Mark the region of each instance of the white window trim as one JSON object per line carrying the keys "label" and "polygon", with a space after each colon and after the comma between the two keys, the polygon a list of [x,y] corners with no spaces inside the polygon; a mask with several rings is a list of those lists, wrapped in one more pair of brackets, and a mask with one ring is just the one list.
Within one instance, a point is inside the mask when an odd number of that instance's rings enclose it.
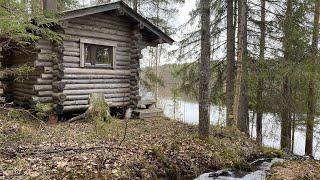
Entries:
{"label": "white window trim", "polygon": [[[90,44],[106,46],[113,47],[113,61],[112,68],[115,69],[116,67],[116,57],[117,43],[113,41],[102,40],[94,39],[80,38],[80,67],[85,67],[85,54],[84,45],[86,44]],[[99,64],[97,64],[97,67],[99,67]]]}

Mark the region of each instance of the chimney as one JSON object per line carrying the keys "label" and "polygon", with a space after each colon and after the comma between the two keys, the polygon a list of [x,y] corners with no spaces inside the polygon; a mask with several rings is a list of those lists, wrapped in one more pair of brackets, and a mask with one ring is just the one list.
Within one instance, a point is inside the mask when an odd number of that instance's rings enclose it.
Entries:
{"label": "chimney", "polygon": [[44,11],[51,12],[57,12],[58,6],[57,0],[42,0],[42,6]]}

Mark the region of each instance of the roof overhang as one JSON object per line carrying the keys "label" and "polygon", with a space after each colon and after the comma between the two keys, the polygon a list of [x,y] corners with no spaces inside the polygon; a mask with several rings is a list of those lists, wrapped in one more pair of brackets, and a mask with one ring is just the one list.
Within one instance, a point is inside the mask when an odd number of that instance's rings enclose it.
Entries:
{"label": "roof overhang", "polygon": [[94,14],[116,10],[120,11],[121,13],[130,17],[136,21],[139,25],[140,28],[146,28],[154,34],[160,39],[159,44],[162,43],[167,43],[171,44],[175,41],[174,40],[161,30],[145,18],[128,6],[128,5],[121,1],[117,1],[117,2],[101,4],[102,5],[93,6],[79,9],[71,10],[63,12],[63,14],[60,18],[60,20],[67,20],[84,16],[86,16]]}

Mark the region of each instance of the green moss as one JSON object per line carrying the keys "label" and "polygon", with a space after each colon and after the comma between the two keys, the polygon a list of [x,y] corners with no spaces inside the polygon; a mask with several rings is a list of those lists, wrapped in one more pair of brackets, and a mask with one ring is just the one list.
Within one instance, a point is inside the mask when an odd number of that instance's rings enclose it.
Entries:
{"label": "green moss", "polygon": [[236,161],[234,163],[234,168],[238,169],[239,170],[247,172],[251,172],[252,170],[252,168],[248,162],[243,158],[238,158],[240,159],[236,159]]}
{"label": "green moss", "polygon": [[36,115],[40,120],[42,120],[49,116],[50,111],[51,113],[52,108],[52,104],[50,103],[37,103],[35,107]]}
{"label": "green moss", "polygon": [[265,147],[262,147],[258,150],[265,156],[263,157],[273,158],[277,157],[278,158],[282,158],[286,156],[286,153],[284,151],[277,149]]}

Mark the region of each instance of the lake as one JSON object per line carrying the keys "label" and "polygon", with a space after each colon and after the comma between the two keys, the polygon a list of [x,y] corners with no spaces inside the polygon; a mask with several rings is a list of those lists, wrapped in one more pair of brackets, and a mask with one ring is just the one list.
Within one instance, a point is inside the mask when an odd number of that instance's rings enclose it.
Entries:
{"label": "lake", "polygon": [[[174,107],[174,102],[171,98],[163,97],[158,99],[158,107],[163,109],[165,116],[172,119],[176,119],[186,123],[193,124],[198,124],[199,108],[197,102],[193,102],[186,100],[177,100]],[[265,146],[280,149],[280,122],[279,117],[271,113],[267,113],[263,115],[263,143]],[[305,143],[305,126],[297,126],[295,131],[294,146],[294,153],[298,155],[304,155]],[[210,111],[210,124],[215,125],[219,124],[221,125],[225,125],[225,108],[213,105],[212,104]],[[320,159],[319,145],[320,141],[320,128],[318,124],[315,128],[314,139],[314,155],[316,159]],[[256,138],[255,124],[255,120],[252,121],[252,113],[250,113],[250,134],[252,138]]]}

